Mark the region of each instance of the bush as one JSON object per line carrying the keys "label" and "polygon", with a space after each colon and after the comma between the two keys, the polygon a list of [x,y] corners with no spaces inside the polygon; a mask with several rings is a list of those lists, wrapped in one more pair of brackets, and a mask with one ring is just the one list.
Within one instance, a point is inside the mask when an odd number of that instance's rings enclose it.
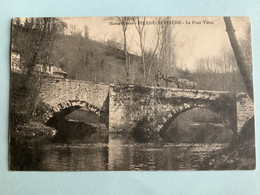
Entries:
{"label": "bush", "polygon": [[143,120],[137,122],[136,126],[133,129],[132,133],[133,137],[136,141],[143,142],[148,142],[155,138],[156,137],[156,133],[151,128],[149,120],[148,121],[147,117],[144,117]]}

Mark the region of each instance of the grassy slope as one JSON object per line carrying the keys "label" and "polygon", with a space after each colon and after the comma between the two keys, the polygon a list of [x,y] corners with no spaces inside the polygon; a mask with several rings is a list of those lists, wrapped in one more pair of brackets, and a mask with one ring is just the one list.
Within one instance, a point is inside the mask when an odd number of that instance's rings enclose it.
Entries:
{"label": "grassy slope", "polygon": [[[68,72],[69,77],[75,79],[92,81],[108,83],[126,83],[125,60],[125,56],[124,51],[115,48],[87,39],[80,37],[63,36],[54,44],[53,52],[51,58],[52,63],[61,67]],[[137,77],[137,82],[140,81],[141,74],[141,70],[135,65],[136,69],[131,70],[132,78],[134,74],[136,79]],[[132,64],[140,63],[140,57],[131,54],[131,60]]]}

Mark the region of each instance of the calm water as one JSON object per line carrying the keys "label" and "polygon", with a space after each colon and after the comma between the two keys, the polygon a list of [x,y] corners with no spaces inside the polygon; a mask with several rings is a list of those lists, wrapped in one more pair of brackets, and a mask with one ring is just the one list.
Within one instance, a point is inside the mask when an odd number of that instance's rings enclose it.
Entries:
{"label": "calm water", "polygon": [[[213,136],[212,131],[221,133],[215,134],[218,138],[223,137],[226,139],[223,143],[198,143],[199,142],[208,142],[208,139],[220,142],[224,139],[216,139],[206,135],[207,139],[197,139],[197,143],[175,143],[171,143],[173,139],[164,140],[160,139],[155,140],[149,143],[141,143],[137,141],[129,134],[124,134],[103,133],[108,131],[105,126],[101,124],[95,130],[86,124],[86,122],[91,123],[95,122],[93,116],[88,115],[87,119],[81,118],[85,123],[81,122],[77,123],[69,120],[59,121],[56,128],[60,129],[54,138],[33,138],[28,139],[16,137],[11,140],[10,154],[11,170],[29,170],[52,171],[85,171],[89,170],[93,171],[100,170],[190,170],[197,170],[206,157],[227,145],[226,132],[221,126],[217,125],[213,128],[209,123],[194,123],[194,120],[183,122],[184,119],[191,118],[184,115],[180,119],[182,125],[177,124],[179,133],[169,131],[172,137],[179,137],[179,142],[186,142],[186,137],[193,141],[192,137],[205,137],[205,132]],[[82,115],[86,116],[86,113],[78,112],[77,116],[71,115],[70,118],[78,118]],[[196,114],[193,115],[198,118]],[[193,113],[187,113],[190,115]]]}
{"label": "calm water", "polygon": [[[23,170],[62,171],[68,170],[73,171],[100,170],[194,170],[198,169],[200,164],[209,154],[222,147],[226,146],[226,144],[195,144],[151,143],[137,143],[122,135],[109,134],[105,136],[99,135],[92,135],[92,138],[86,138],[74,139],[69,143],[60,142],[52,139],[46,140],[39,139],[27,141],[25,140],[22,141],[23,148],[19,151],[20,155],[16,150],[16,157],[19,157],[17,165]],[[21,140],[19,140],[19,144],[21,144]]]}

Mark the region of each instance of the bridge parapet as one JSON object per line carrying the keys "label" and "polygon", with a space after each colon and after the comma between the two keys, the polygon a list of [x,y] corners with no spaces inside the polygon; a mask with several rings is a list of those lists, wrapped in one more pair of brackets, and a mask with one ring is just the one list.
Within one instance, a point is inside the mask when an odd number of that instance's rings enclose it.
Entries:
{"label": "bridge parapet", "polygon": [[200,90],[188,89],[170,88],[155,88],[155,90],[159,92],[161,90],[165,91],[164,92],[164,97],[167,98],[180,98],[197,99],[201,99],[212,100],[210,101],[215,100],[221,96],[226,94],[230,94],[229,92],[221,91],[214,91]]}

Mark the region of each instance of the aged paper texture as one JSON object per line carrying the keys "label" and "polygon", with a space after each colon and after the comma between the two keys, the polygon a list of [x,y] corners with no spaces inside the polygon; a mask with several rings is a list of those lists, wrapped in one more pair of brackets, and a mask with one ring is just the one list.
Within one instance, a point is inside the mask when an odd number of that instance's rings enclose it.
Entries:
{"label": "aged paper texture", "polygon": [[47,18],[13,18],[12,23],[10,79],[9,146],[9,170],[24,171],[65,171],[170,170],[255,170],[255,147],[251,36],[250,17],[105,17]]}

